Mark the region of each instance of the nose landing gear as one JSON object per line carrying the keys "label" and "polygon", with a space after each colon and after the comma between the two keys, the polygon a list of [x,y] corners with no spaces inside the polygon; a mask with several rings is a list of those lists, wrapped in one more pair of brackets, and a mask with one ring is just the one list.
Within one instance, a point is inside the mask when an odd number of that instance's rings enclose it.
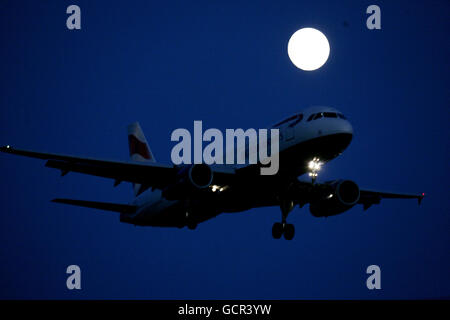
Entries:
{"label": "nose landing gear", "polygon": [[274,239],[280,239],[282,235],[283,235],[286,240],[292,240],[295,234],[295,229],[293,224],[290,224],[286,223],[286,219],[288,215],[292,210],[294,208],[294,204],[292,200],[282,200],[280,206],[282,214],[282,222],[277,222],[273,224],[272,231],[272,235]]}
{"label": "nose landing gear", "polygon": [[314,184],[316,179],[318,175],[318,171],[320,171],[322,164],[320,161],[320,159],[316,157],[314,157],[308,164],[308,169],[309,173],[307,174],[311,177],[312,181],[312,184]]}

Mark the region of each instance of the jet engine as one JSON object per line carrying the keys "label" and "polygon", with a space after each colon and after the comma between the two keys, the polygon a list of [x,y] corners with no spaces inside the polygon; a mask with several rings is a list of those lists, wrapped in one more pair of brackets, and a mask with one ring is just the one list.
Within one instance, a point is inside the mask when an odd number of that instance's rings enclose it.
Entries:
{"label": "jet engine", "polygon": [[359,201],[360,195],[360,190],[357,184],[350,180],[339,180],[327,184],[330,188],[322,193],[319,198],[310,202],[310,211],[313,216],[318,217],[324,217],[336,215],[345,212],[351,208]]}
{"label": "jet engine", "polygon": [[184,196],[192,194],[193,192],[201,190],[207,188],[211,185],[213,178],[213,173],[209,165],[205,164],[195,164],[182,167],[177,174],[177,182],[169,186],[163,190],[162,194],[166,199],[171,200],[175,200],[183,198]]}

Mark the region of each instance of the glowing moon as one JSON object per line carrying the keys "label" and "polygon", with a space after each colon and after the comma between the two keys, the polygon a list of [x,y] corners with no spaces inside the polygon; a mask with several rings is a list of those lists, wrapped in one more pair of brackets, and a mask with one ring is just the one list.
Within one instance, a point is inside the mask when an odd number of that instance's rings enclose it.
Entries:
{"label": "glowing moon", "polygon": [[316,70],[325,64],[329,56],[330,50],[330,45],[325,35],[317,29],[311,28],[302,28],[294,33],[291,37],[288,43],[288,55],[293,64],[297,67],[303,70],[308,71]]}

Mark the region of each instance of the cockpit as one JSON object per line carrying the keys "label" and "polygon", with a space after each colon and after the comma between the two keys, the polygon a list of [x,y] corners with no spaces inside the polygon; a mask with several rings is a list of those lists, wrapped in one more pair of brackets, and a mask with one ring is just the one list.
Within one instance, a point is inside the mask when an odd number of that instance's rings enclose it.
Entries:
{"label": "cockpit", "polygon": [[[311,114],[307,119],[306,122],[323,118],[329,118],[342,119],[347,120],[347,118],[341,113],[337,112],[333,112],[327,111],[329,112],[319,112]],[[283,120],[272,126],[275,127],[273,128],[282,126],[288,124],[287,126],[289,127],[293,127],[299,123],[300,122],[301,122],[304,116],[302,113],[299,113]]]}
{"label": "cockpit", "polygon": [[319,113],[314,113],[310,115],[306,121],[308,122],[312,120],[316,120],[322,118],[336,118],[345,119],[346,121],[346,117],[341,113],[333,112],[317,112]]}

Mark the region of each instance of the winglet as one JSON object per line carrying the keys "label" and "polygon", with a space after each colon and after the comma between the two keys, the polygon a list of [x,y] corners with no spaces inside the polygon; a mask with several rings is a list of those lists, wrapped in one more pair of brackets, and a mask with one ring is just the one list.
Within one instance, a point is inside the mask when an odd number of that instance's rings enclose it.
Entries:
{"label": "winglet", "polygon": [[418,205],[420,205],[424,197],[425,197],[425,193],[423,193],[419,196],[418,201]]}

